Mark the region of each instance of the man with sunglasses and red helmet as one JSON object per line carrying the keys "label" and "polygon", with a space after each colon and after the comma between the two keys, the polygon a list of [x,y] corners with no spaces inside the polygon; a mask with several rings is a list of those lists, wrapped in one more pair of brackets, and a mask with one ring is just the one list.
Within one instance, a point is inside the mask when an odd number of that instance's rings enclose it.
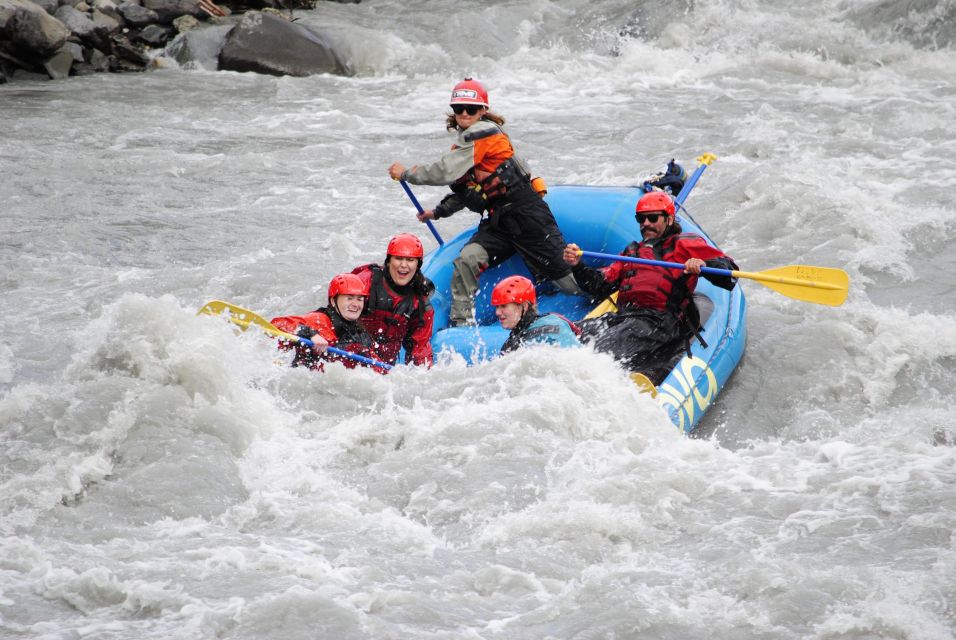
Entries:
{"label": "man with sunglasses and red helmet", "polygon": [[580,346],[579,336],[580,330],[574,323],[558,313],[538,314],[535,288],[531,280],[523,276],[514,275],[501,280],[492,291],[491,302],[502,328],[510,330],[509,336],[500,349],[502,354],[514,351],[523,346],[533,344],[548,344],[560,347],[575,347]]}
{"label": "man with sunglasses and red helmet", "polygon": [[[280,348],[285,349],[295,348],[295,356],[291,366],[305,366],[313,370],[323,370],[323,362],[340,362],[349,369],[361,365],[355,360],[328,353],[326,347],[331,346],[372,359],[381,359],[377,353],[374,341],[359,321],[368,295],[368,284],[353,273],[343,273],[333,277],[329,285],[327,306],[301,316],[284,316],[273,318],[270,322],[280,330],[312,341],[315,346],[309,347],[297,342],[280,341]],[[373,367],[377,372],[386,372]]]}
{"label": "man with sunglasses and red helmet", "polygon": [[387,247],[384,265],[368,264],[355,268],[352,272],[366,284],[368,292],[367,304],[359,320],[377,344],[380,359],[390,364],[395,364],[403,346],[406,354],[406,364],[432,366],[433,354],[431,343],[434,311],[428,299],[435,286],[420,271],[424,253],[422,242],[417,236],[404,232],[393,237]]}
{"label": "man with sunglasses and red helmet", "polygon": [[483,215],[477,231],[470,239],[455,262],[451,285],[452,301],[450,319],[452,326],[474,324],[474,299],[480,273],[518,253],[537,278],[551,280],[567,293],[580,293],[569,268],[562,258],[565,241],[550,209],[532,183],[532,177],[524,163],[516,155],[510,139],[503,130],[504,118],[489,110],[488,93],[482,83],[467,77],[453,88],[450,103],[453,113],[446,117],[446,129],[456,131],[458,136],[450,151],[434,163],[407,168],[397,161],[389,167],[390,177],[414,184],[450,185],[452,191],[435,208],[418,214],[419,221],[447,217],[466,207]]}
{"label": "man with sunglasses and red helmet", "polygon": [[[596,300],[602,300],[617,290],[618,312],[579,322],[586,343],[592,343],[596,350],[610,353],[629,370],[644,373],[657,385],[661,382],[682,352],[689,352],[691,339],[696,335],[700,340],[700,316],[692,297],[703,266],[737,271],[737,266],[732,259],[697,235],[684,233],[675,218],[675,206],[671,196],[661,191],[650,191],[638,200],[635,213],[643,241],[630,243],[620,255],[685,264],[683,272],[673,269],[620,261],[601,269],[591,269],[581,262],[578,245],[570,244],[565,248],[564,257],[582,288]],[[737,284],[733,277],[703,274],[713,285],[730,290]]]}

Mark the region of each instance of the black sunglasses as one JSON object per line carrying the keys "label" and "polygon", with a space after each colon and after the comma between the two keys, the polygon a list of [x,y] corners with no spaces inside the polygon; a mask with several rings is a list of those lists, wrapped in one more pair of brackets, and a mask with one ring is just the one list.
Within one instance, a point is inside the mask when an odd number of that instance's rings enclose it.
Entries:
{"label": "black sunglasses", "polygon": [[450,106],[453,112],[457,115],[459,115],[465,112],[469,115],[474,115],[478,113],[483,107],[482,105],[475,105],[471,104],[467,105],[461,104],[455,104]]}
{"label": "black sunglasses", "polygon": [[639,224],[643,224],[646,220],[653,224],[656,224],[661,217],[667,215],[663,213],[642,214],[638,213],[639,214],[635,214],[636,219]]}

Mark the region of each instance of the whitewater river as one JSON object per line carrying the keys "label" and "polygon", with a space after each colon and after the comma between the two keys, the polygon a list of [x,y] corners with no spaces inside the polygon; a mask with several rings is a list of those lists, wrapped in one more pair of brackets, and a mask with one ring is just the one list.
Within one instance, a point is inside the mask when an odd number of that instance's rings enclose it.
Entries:
{"label": "whitewater river", "polygon": [[[951,2],[662,2],[365,0],[356,6],[327,3],[297,15],[348,51],[355,77],[280,78],[179,67],[54,82],[19,76],[0,92],[0,638],[87,639],[708,639],[949,640],[956,634],[956,420],[952,406],[956,374],[956,76]],[[450,89],[465,74],[483,79],[521,154],[552,184],[634,185],[675,157],[690,169],[703,151],[718,155],[687,203],[696,220],[747,271],[797,264],[841,267],[852,277],[849,299],[839,308],[802,303],[745,280],[750,341],[743,362],[694,439],[681,436],[649,397],[639,395],[607,357],[586,351],[532,350],[470,368],[450,358],[429,371],[398,369],[388,376],[333,367],[324,376],[278,366],[272,342],[251,333],[236,338],[225,321],[194,315],[207,300],[226,299],[269,316],[315,309],[332,274],[381,258],[391,235],[410,230],[436,246],[386,167],[433,160],[452,142],[442,126]],[[464,212],[437,225],[447,239],[477,221]],[[432,207],[444,190],[419,187],[418,198]]]}

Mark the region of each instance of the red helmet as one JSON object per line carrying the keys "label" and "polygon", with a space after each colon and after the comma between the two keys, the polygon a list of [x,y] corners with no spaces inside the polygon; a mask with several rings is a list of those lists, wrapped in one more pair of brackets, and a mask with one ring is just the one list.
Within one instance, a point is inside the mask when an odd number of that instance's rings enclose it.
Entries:
{"label": "red helmet", "polygon": [[356,275],[351,273],[343,273],[333,277],[329,284],[328,295],[330,304],[337,295],[355,295],[368,296],[368,285],[360,278]]}
{"label": "red helmet", "polygon": [[491,298],[491,305],[497,306],[509,303],[515,303],[520,304],[525,302],[536,303],[536,295],[533,283],[528,278],[516,275],[506,278],[497,284],[493,290]]}
{"label": "red helmet", "polygon": [[474,104],[489,107],[488,98],[488,93],[483,84],[467,76],[464,80],[455,85],[452,91],[450,105],[461,104]]}
{"label": "red helmet", "polygon": [[662,191],[653,191],[647,193],[640,198],[637,203],[635,213],[665,212],[669,216],[675,216],[675,207],[673,199],[667,194]]}
{"label": "red helmet", "polygon": [[392,238],[389,243],[386,252],[388,256],[393,256],[411,258],[423,258],[424,251],[422,243],[418,237],[409,233],[402,233]]}

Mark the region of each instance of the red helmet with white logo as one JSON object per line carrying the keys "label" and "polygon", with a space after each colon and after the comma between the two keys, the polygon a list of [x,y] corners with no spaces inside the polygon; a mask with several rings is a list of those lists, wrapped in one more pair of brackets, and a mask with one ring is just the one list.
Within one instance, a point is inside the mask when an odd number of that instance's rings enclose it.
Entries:
{"label": "red helmet with white logo", "polygon": [[675,216],[675,207],[673,199],[667,194],[662,191],[652,191],[642,196],[637,203],[635,213],[646,213],[663,212],[670,216]]}
{"label": "red helmet with white logo", "polygon": [[452,91],[450,105],[461,104],[471,104],[489,107],[488,97],[488,93],[483,84],[467,76],[464,80],[455,85]]}
{"label": "red helmet with white logo", "polygon": [[353,295],[368,296],[368,285],[360,278],[356,275],[351,273],[343,273],[333,277],[329,284],[328,295],[330,304],[337,295]]}
{"label": "red helmet with white logo", "polygon": [[515,303],[520,304],[525,302],[536,303],[536,295],[533,283],[528,278],[516,275],[506,278],[497,284],[493,290],[491,298],[491,305],[497,306],[509,303]]}
{"label": "red helmet with white logo", "polygon": [[401,233],[392,238],[387,247],[387,255],[392,256],[422,259],[424,252],[422,243],[418,237],[409,233]]}

